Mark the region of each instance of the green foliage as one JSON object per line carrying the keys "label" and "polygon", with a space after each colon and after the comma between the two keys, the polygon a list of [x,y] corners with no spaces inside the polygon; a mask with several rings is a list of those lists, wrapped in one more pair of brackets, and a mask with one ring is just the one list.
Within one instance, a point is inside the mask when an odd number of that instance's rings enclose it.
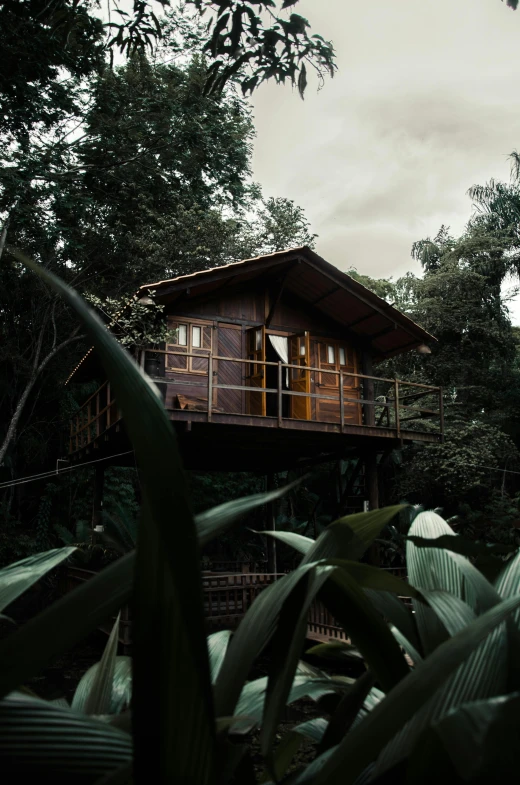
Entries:
{"label": "green foliage", "polygon": [[47,483],[45,490],[41,497],[36,523],[36,544],[39,551],[49,547],[51,538],[51,514],[53,499],[59,487],[54,483]]}
{"label": "green foliage", "polygon": [[86,301],[100,313],[103,318],[108,318],[108,326],[116,336],[121,344],[130,349],[141,349],[171,340],[176,331],[169,330],[163,314],[164,306],[153,302],[153,290],[149,290],[148,294],[150,302],[143,303],[135,298],[100,298],[93,294],[86,296]]}
{"label": "green foliage", "polygon": [[[138,47],[120,67],[98,67],[96,57],[104,57],[102,39],[89,60],[86,53],[81,72],[70,79],[64,58],[71,57],[70,69],[77,67],[71,53],[64,44],[54,69],[33,84],[42,88],[29,96],[32,81],[17,88],[26,101],[27,118],[0,124],[0,156],[4,173],[0,187],[0,235],[10,244],[22,247],[46,266],[95,300],[102,309],[117,310],[119,301],[131,299],[141,284],[200,270],[278,248],[312,242],[313,238],[301,209],[284,199],[263,199],[259,187],[250,180],[253,128],[250,106],[231,87],[210,96],[204,92],[208,61],[200,52],[202,27],[185,15],[172,14],[163,46],[177,46],[175,59],[164,48],[150,61]],[[44,470],[66,451],[63,423],[70,413],[76,393],[62,385],[89,347],[68,310],[41,281],[27,277],[23,268],[4,252],[0,269],[0,327],[3,338],[0,348],[0,469],[3,481]],[[10,514],[26,525],[36,517],[41,488],[28,485],[23,496],[13,493],[6,499]],[[166,334],[139,304],[121,316],[128,331],[161,340]],[[42,48],[38,55],[45,69],[46,32],[16,43],[19,58],[29,39]],[[28,30],[34,28],[36,15],[51,8],[33,2],[26,8]],[[63,509],[57,504],[61,523],[69,523]],[[65,1],[62,5],[77,19],[76,11]],[[5,20],[5,33],[18,22]],[[51,97],[59,81],[60,99]],[[15,2],[7,4],[12,11],[23,4]],[[174,34],[181,38],[180,44],[171,43]]]}
{"label": "green foliage", "polygon": [[[491,583],[464,554],[464,543],[449,547],[456,535],[437,514],[421,512],[413,521],[407,546],[409,588],[383,571],[357,562],[402,506],[349,516],[332,523],[316,540],[291,533],[277,533],[304,555],[296,569],[265,589],[248,610],[230,642],[226,635],[205,640],[199,581],[198,542],[206,544],[243,513],[267,501],[270,496],[256,496],[192,517],[174,435],[154,392],[119,345],[78,298],[45,271],[38,272],[65,297],[88,327],[118,395],[141,469],[145,503],[136,556],[129,553],[0,642],[0,733],[17,734],[16,774],[30,772],[35,765],[42,778],[94,782],[102,777],[122,782],[176,781],[185,783],[255,781],[247,745],[237,745],[237,736],[258,724],[261,728],[261,750],[268,774],[284,779],[296,746],[294,734],[274,746],[284,705],[301,697],[332,698],[322,722],[301,730],[319,743],[313,763],[290,774],[292,784],[354,783],[359,775],[421,783],[432,767],[448,781],[477,783],[498,757],[510,777],[510,720],[520,684],[517,667],[520,615],[520,554],[513,555]],[[131,728],[126,717],[103,716],[104,723],[26,695],[18,697],[11,692],[128,601],[132,595],[135,614]],[[304,642],[307,608],[318,595],[363,657],[369,675],[358,681],[328,675],[299,661]],[[100,662],[83,682],[76,702],[89,711],[122,710],[129,699],[129,674],[116,659],[117,622]],[[267,678],[248,680],[251,666],[269,642],[271,646]],[[479,765],[468,766],[464,751],[476,748],[478,737]],[[126,698],[114,704],[116,686],[122,678]],[[412,598],[413,612],[397,599],[404,590]],[[478,733],[467,717],[473,708],[478,718]],[[424,734],[434,732],[434,742],[423,746]],[[412,653],[413,663],[405,658],[403,650]],[[371,686],[376,679],[382,690]]]}
{"label": "green foliage", "polygon": [[480,492],[493,489],[504,478],[500,471],[506,468],[514,469],[520,466],[520,456],[516,447],[512,440],[498,428],[484,423],[453,418],[446,427],[446,438],[444,443],[423,445],[423,450],[413,446],[408,452],[407,461],[414,464],[414,473],[406,472],[398,479],[397,494],[402,498],[408,498],[416,502],[423,501],[429,506],[436,497],[453,506],[461,497],[476,498]]}
{"label": "green foliage", "polygon": [[[309,35],[309,22],[299,14],[289,12],[287,16],[278,16],[277,3],[272,0],[254,0],[250,2],[231,0],[191,0],[201,14],[209,11],[208,31],[210,36],[203,50],[212,55],[213,61],[208,70],[207,92],[219,92],[230,79],[238,77],[244,94],[251,93],[264,81],[273,77],[278,84],[288,82],[297,87],[302,99],[307,85],[307,74],[306,63],[313,67],[321,83],[327,74],[332,77],[336,68],[333,46],[317,34]],[[297,4],[298,0],[284,0],[281,10]]]}

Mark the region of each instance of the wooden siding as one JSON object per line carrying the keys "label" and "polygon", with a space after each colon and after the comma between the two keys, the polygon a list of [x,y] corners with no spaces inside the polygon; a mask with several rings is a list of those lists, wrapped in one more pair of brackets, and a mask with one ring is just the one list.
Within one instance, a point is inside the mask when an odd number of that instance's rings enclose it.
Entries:
{"label": "wooden siding", "polygon": [[261,323],[265,318],[265,290],[261,288],[254,288],[242,286],[234,288],[229,286],[209,297],[191,299],[188,295],[181,303],[173,303],[168,313],[196,315],[203,319],[219,320],[224,321],[228,319],[246,322]]}

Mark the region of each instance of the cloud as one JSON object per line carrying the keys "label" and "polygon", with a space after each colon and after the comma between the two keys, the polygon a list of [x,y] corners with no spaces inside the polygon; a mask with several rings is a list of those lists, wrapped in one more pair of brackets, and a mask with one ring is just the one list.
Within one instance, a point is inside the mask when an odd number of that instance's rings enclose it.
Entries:
{"label": "cloud", "polygon": [[268,195],[287,196],[303,206],[319,238],[318,251],[342,269],[351,265],[371,275],[398,275],[418,268],[410,257],[410,247],[416,239],[435,234],[442,223],[452,226],[453,232],[461,232],[472,211],[466,189],[491,177],[508,178],[507,155],[520,144],[520,108],[518,104],[515,56],[520,44],[520,11],[514,13],[498,0],[442,0],[414,3],[409,0],[394,0],[387,4],[368,4],[355,0],[324,0],[321,4],[302,0],[298,11],[311,20],[314,30],[334,40],[341,70],[318,94],[310,89],[303,103],[288,87],[263,86],[255,98],[257,136],[254,159],[255,176]]}

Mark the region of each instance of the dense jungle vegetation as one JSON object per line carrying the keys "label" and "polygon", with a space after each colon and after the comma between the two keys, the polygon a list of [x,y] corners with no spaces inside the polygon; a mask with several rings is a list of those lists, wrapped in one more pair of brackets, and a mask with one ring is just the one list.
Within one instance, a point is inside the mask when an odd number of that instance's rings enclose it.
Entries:
{"label": "dense jungle vegetation", "polygon": [[[143,283],[298,244],[315,245],[316,239],[301,208],[283,197],[265,197],[250,175],[254,121],[245,96],[266,78],[292,82],[303,95],[311,69],[319,80],[334,72],[334,51],[286,1],[287,16],[257,17],[264,4],[195,2],[168,10],[157,19],[150,5],[138,2],[126,18],[114,6],[108,29],[89,3],[6,2],[0,10],[1,43],[7,64],[1,83],[0,284],[0,502],[4,521],[0,534],[0,560],[4,562],[55,541],[56,526],[79,531],[90,516],[90,470],[14,486],[16,478],[48,471],[65,452],[67,418],[91,391],[87,385],[63,385],[88,343],[67,308],[5,252],[6,243],[23,249],[106,310]],[[439,339],[430,356],[408,355],[377,369],[382,373],[444,386],[447,438],[444,446],[410,447],[386,457],[380,468],[384,499],[440,506],[468,535],[514,542],[519,521],[520,431],[519,331],[511,323],[506,305],[518,282],[520,189],[516,154],[510,182],[472,187],[467,230],[457,239],[443,226],[435,238],[417,241],[411,254],[422,263],[423,275],[376,281],[353,269],[352,275],[399,307]],[[333,466],[316,472],[282,514],[284,522],[297,528],[325,523],[336,513],[334,492],[321,493]],[[204,506],[261,487],[260,478],[239,475],[231,478],[191,477]],[[122,507],[130,517],[136,510],[136,475],[132,469],[110,469],[106,492],[107,513]],[[204,12],[220,12],[218,23],[208,29]],[[238,541],[228,547],[236,554],[253,545]]]}
{"label": "dense jungle vegetation", "polygon": [[[156,16],[151,2],[135,0],[126,12],[109,0],[105,17],[91,0],[9,0],[0,6],[0,44],[5,65],[0,77],[0,761],[6,783],[34,776],[42,782],[126,785],[152,782],[185,785],[328,785],[455,782],[476,785],[515,780],[519,739],[520,525],[520,332],[512,326],[507,306],[520,276],[520,156],[513,152],[510,182],[472,186],[467,228],[459,238],[442,226],[436,237],[417,241],[412,250],[424,273],[395,280],[373,280],[357,269],[350,274],[410,315],[439,338],[430,355],[414,354],[385,363],[384,373],[445,387],[446,443],[394,451],[379,464],[385,509],[343,517],[340,504],[349,462],[320,468],[306,477],[278,476],[278,489],[263,494],[263,478],[245,474],[186,476],[163,406],[126,351],[86,303],[91,302],[102,317],[141,283],[316,239],[301,208],[282,196],[265,197],[250,175],[254,123],[246,97],[267,78],[291,84],[303,95],[313,72],[318,81],[335,72],[334,49],[293,10],[298,0],[194,0]],[[105,492],[106,539],[94,542],[89,528],[92,500],[90,468],[49,477],[45,473],[65,451],[66,421],[89,391],[86,385],[64,385],[73,366],[94,343],[123,413],[139,468],[108,470]],[[201,556],[263,559],[264,538],[234,524],[244,519],[261,529],[263,507],[276,498],[279,511],[277,541],[293,569],[260,593],[232,635],[226,630],[206,636],[200,574]],[[42,689],[45,670],[113,617],[111,633],[69,690],[48,700]],[[317,597],[347,637],[305,651],[308,611]],[[70,558],[101,569],[78,589],[58,596],[55,568]],[[130,603],[133,616],[132,658],[118,654],[119,611]],[[365,554],[377,543],[385,564],[405,566],[408,582],[365,562]],[[287,706],[302,703],[312,708],[307,720],[287,722]],[[446,520],[417,506],[442,507]]]}

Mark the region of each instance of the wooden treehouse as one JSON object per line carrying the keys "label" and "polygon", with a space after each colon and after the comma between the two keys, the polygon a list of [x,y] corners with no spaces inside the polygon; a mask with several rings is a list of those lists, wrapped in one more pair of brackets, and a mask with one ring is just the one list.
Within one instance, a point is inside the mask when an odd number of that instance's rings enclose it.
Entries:
{"label": "wooden treehouse", "polygon": [[[350,456],[361,457],[366,462],[371,506],[377,505],[377,483],[374,478],[377,455],[409,441],[437,442],[443,439],[442,389],[377,375],[377,363],[404,352],[423,351],[435,339],[408,317],[304,246],[142,286],[137,296],[145,302],[151,295],[163,308],[173,335],[169,344],[144,350],[137,359],[158,387],[177,435],[186,468],[202,470],[249,470],[267,473]],[[70,425],[69,461],[84,462],[106,457],[108,463],[128,462],[128,456],[119,456],[130,449],[123,422],[107,381],[77,411]],[[70,378],[102,380],[102,371],[94,352],[90,351]]]}

